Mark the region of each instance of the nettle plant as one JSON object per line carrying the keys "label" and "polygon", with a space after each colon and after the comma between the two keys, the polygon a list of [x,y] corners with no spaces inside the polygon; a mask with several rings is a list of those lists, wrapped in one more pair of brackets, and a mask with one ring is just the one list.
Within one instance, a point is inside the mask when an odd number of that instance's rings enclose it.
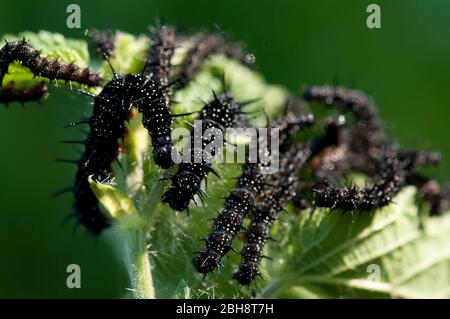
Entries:
{"label": "nettle plant", "polygon": [[[91,117],[68,123],[69,128],[84,124],[89,127],[86,139],[67,143],[80,143],[83,154],[79,160],[65,160],[77,164],[73,188],[73,217],[93,236],[103,235],[115,246],[130,276],[130,290],[135,298],[197,298],[240,297],[298,298],[321,297],[449,297],[450,236],[449,191],[422,173],[420,167],[439,164],[441,155],[430,151],[402,150],[384,133],[373,102],[361,92],[340,87],[322,86],[307,88],[300,99],[281,87],[269,84],[253,69],[254,57],[217,34],[203,33],[188,35],[178,33],[172,26],[158,26],[151,30],[150,36],[135,36],[117,31],[87,32],[100,59],[91,65],[86,42],[47,32],[4,35],[6,42],[0,51],[0,103],[37,101],[46,98],[48,85],[67,85],[69,94],[83,93],[93,100]],[[206,151],[206,146],[229,128],[268,127],[268,136],[261,133],[251,139],[241,133],[226,137],[223,146],[227,149],[257,142],[256,156],[245,158],[244,163],[218,163],[213,161],[219,150]],[[205,132],[197,145],[192,137],[179,140],[171,132],[180,127],[194,132],[194,121]],[[173,154],[191,151],[186,162],[175,163]],[[276,136],[278,143],[274,152],[269,137]],[[274,165],[280,169],[269,173],[268,169]],[[262,159],[272,154],[270,163]]]}

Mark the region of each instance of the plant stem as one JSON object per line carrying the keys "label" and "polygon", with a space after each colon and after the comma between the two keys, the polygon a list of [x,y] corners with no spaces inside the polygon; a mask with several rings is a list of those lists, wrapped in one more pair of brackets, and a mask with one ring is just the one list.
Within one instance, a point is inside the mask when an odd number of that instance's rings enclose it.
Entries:
{"label": "plant stem", "polygon": [[155,294],[151,271],[151,267],[145,243],[145,233],[141,230],[137,230],[131,229],[124,232],[124,258],[129,275],[133,294],[135,299],[155,299]]}
{"label": "plant stem", "polygon": [[259,294],[258,299],[260,298],[265,299],[270,298],[274,298],[277,292],[281,290],[285,285],[286,281],[280,278],[279,279],[275,279]]}

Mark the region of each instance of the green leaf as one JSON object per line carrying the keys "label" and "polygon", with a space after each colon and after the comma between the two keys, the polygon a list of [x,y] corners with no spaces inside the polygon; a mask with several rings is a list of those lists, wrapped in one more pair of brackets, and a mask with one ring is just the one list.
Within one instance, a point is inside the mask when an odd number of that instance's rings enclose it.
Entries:
{"label": "green leaf", "polygon": [[[16,35],[9,34],[5,34],[1,37],[8,41],[26,39],[35,49],[42,50],[42,54],[50,58],[58,58],[62,61],[67,63],[74,62],[81,67],[85,67],[89,66],[90,61],[88,49],[86,41],[74,39],[66,38],[62,35],[57,33],[51,33],[47,31],[39,31],[38,33],[28,32],[23,32]],[[5,85],[11,81],[21,84],[33,84],[45,80],[41,78],[33,78],[33,75],[28,68],[22,67],[20,63],[16,61],[9,66],[9,72],[5,77],[2,84]]]}
{"label": "green leaf", "polygon": [[344,297],[369,298],[378,297],[401,298],[448,298],[450,294],[450,249],[448,242],[450,235],[450,215],[423,220],[415,202],[415,190],[410,187],[402,191],[395,199],[393,204],[372,214],[361,213],[353,216],[340,213],[329,214],[325,209],[315,213],[311,218],[306,214],[301,215],[296,222],[278,226],[277,233],[285,234],[280,244],[270,246],[269,255],[275,255],[281,248],[289,253],[277,257],[271,264],[265,262],[264,275],[270,277],[272,281],[262,292],[263,297]]}
{"label": "green leaf", "polygon": [[[148,38],[145,36],[136,36],[123,32],[118,31],[116,34],[114,57],[110,59],[112,65],[116,72],[117,73],[140,73],[145,64],[145,57],[149,44]],[[105,78],[112,78],[112,71],[108,63],[104,60],[101,67]]]}
{"label": "green leaf", "polygon": [[92,190],[109,215],[109,217],[117,223],[117,224],[126,228],[135,229],[141,229],[145,223],[140,217],[139,213],[134,204],[127,194],[117,189],[111,185],[98,182],[93,180],[90,175],[89,180],[90,186]]}
{"label": "green leaf", "polygon": [[190,291],[189,287],[187,283],[184,279],[182,279],[177,287],[175,291],[175,299],[190,299]]}

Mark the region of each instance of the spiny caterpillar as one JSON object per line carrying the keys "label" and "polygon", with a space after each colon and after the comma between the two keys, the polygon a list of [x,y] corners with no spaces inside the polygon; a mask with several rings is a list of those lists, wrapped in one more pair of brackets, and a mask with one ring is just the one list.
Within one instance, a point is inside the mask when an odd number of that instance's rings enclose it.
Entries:
{"label": "spiny caterpillar", "polygon": [[171,68],[171,59],[174,53],[178,41],[175,28],[171,26],[165,26],[158,27],[152,30],[151,37],[151,43],[148,54],[149,61],[147,63],[143,74],[149,75],[151,74],[153,80],[157,82],[162,86],[167,86],[169,83]]}
{"label": "spiny caterpillar", "polygon": [[[304,97],[306,101],[323,103],[337,108],[342,111],[354,114],[356,121],[356,131],[352,136],[352,151],[361,155],[357,158],[362,162],[353,165],[363,167],[372,164],[382,156],[383,151],[386,141],[378,115],[376,107],[372,100],[363,93],[359,91],[340,87],[326,86],[317,86],[308,88],[304,93]],[[361,156],[366,152],[366,156]],[[368,165],[367,161],[371,162]]]}
{"label": "spiny caterpillar", "polygon": [[375,177],[375,181],[373,186],[360,189],[360,188],[353,186],[340,189],[333,186],[324,181],[322,186],[316,186],[314,199],[316,207],[328,207],[334,210],[339,209],[346,211],[358,210],[363,211],[369,211],[387,205],[400,190],[404,186],[405,180],[404,164],[394,155],[388,153],[381,158],[377,164],[379,173]]}
{"label": "spiny caterpillar", "polygon": [[[336,123],[329,123],[324,136],[317,139],[313,142],[312,156],[308,165],[312,170],[313,177],[310,181],[306,181],[300,185],[299,194],[307,192],[314,188],[316,184],[322,184],[323,179],[336,180],[352,170],[372,176],[375,174],[375,166],[382,156],[384,147],[388,142],[384,135],[381,122],[378,116],[375,104],[362,92],[345,88],[325,85],[308,88],[303,95],[306,101],[322,103],[334,107],[340,111],[353,114],[356,121],[355,127],[352,128],[345,124],[346,118],[341,114],[337,119],[331,119]],[[299,201],[294,201],[300,209],[310,206],[303,196]],[[338,128],[336,120],[342,122]]]}
{"label": "spiny caterpillar", "polygon": [[262,193],[262,198],[256,209],[252,216],[252,220],[245,233],[245,238],[244,245],[241,252],[241,263],[238,270],[233,276],[240,284],[247,285],[259,274],[259,264],[264,256],[263,251],[265,244],[270,238],[270,230],[273,224],[276,220],[279,212],[283,210],[286,203],[292,199],[298,186],[298,173],[310,156],[310,150],[309,146],[300,144],[292,147],[290,151],[284,154],[280,162],[280,171],[266,191]]}
{"label": "spiny caterpillar", "polygon": [[172,154],[175,150],[172,144],[171,127],[173,115],[170,112],[167,101],[164,95],[164,88],[157,82],[142,75],[135,75],[136,81],[134,89],[137,109],[142,113],[142,123],[149,133],[153,148],[153,156],[155,164],[164,169],[170,168],[173,165]]}
{"label": "spiny caterpillar", "polygon": [[[117,156],[118,145],[117,138],[124,136],[124,124],[131,104],[135,104],[137,108],[143,115],[143,125],[148,130],[152,140],[154,160],[156,164],[163,168],[168,168],[173,165],[172,158],[173,147],[171,137],[171,124],[173,115],[169,111],[170,101],[167,89],[175,83],[169,83],[170,69],[170,61],[176,42],[175,30],[171,27],[163,26],[153,32],[148,61],[141,75],[133,75],[129,74],[122,77],[117,77],[114,71],[114,78],[104,89],[94,104],[94,109],[103,110],[97,114],[94,110],[93,116],[89,122],[92,126],[90,135],[85,143],[86,147],[85,154],[78,164],[77,183],[75,189],[75,209],[78,220],[94,233],[98,233],[109,224],[101,214],[96,200],[87,182],[87,176],[94,175],[95,180],[105,180],[111,176],[111,162],[115,160]],[[98,52],[103,54],[109,63],[108,56],[113,53],[113,33],[93,33]],[[116,121],[110,120],[104,116],[107,106],[120,111],[120,119]],[[104,129],[109,133],[100,138],[95,136],[95,129]],[[106,105],[112,102],[104,96],[115,95],[114,99],[118,104]],[[108,146],[106,151],[99,151],[103,142]],[[150,78],[143,76],[150,73]],[[206,115],[207,109],[202,113]]]}
{"label": "spiny caterpillar", "polygon": [[319,207],[329,207],[333,209],[341,209],[345,211],[357,210],[362,211],[369,211],[387,205],[406,183],[408,175],[412,174],[416,170],[417,166],[439,162],[439,156],[433,152],[411,152],[399,151],[392,147],[388,147],[384,155],[378,162],[375,176],[373,177],[374,181],[374,185],[366,188],[351,187],[339,189],[324,182],[322,187],[315,189],[315,204]]}
{"label": "spiny caterpillar", "polygon": [[443,213],[450,208],[450,188],[448,185],[446,188],[442,189],[437,181],[424,176],[418,173],[412,173],[407,178],[407,185],[414,185],[418,190],[419,195],[430,205],[430,211],[431,215],[438,215]]}
{"label": "spiny caterpillar", "polygon": [[336,118],[332,117],[328,118],[324,128],[324,133],[311,141],[310,146],[310,156],[304,168],[310,171],[311,178],[298,183],[298,188],[296,194],[293,199],[293,204],[300,210],[307,208],[312,208],[310,192],[314,187],[314,185],[321,182],[324,178],[335,179],[341,176],[351,168],[351,160],[352,155],[349,148],[349,132],[346,123],[345,116],[341,115]]}
{"label": "spiny caterpillar", "polygon": [[214,220],[213,231],[205,241],[206,245],[191,262],[199,273],[206,274],[212,271],[219,266],[221,260],[232,248],[232,241],[238,235],[242,228],[242,224],[245,217],[254,211],[256,204],[256,198],[262,190],[265,182],[266,176],[263,174],[261,165],[247,164],[244,168],[243,172],[238,181],[234,190],[230,193],[225,202],[224,208]]}
{"label": "spiny caterpillar", "polygon": [[[326,178],[329,180],[334,179],[351,169],[360,171],[373,177],[376,173],[376,163],[379,163],[383,155],[382,150],[389,143],[382,131],[382,126],[377,114],[375,104],[363,93],[356,90],[351,90],[343,87],[321,86],[308,88],[304,94],[305,99],[309,101],[319,102],[339,108],[345,111],[353,113],[357,120],[356,127],[356,132],[348,137],[346,143],[342,144],[346,150],[346,156],[340,162],[344,167],[336,167],[332,170],[324,170],[325,166],[318,167],[314,172],[318,180]],[[340,190],[349,198],[351,195],[357,193],[357,189],[353,188]],[[428,160],[436,163],[438,160],[435,154],[433,158],[428,152]],[[336,157],[336,150],[343,151],[338,148],[330,154],[331,159]],[[317,158],[324,162],[323,154]],[[415,159],[417,161],[424,160],[423,156]],[[403,157],[407,154],[403,151],[403,155],[399,154]],[[373,198],[371,202],[376,202]],[[419,156],[420,152],[415,155]]]}
{"label": "spiny caterpillar", "polygon": [[107,220],[101,215],[95,196],[89,187],[88,176],[93,175],[95,180],[101,181],[109,178],[112,173],[111,164],[117,157],[118,147],[118,139],[123,138],[125,131],[125,122],[129,117],[129,111],[134,104],[143,115],[143,126],[148,130],[152,140],[154,160],[156,164],[163,168],[172,166],[171,120],[172,116],[169,112],[163,92],[159,84],[143,75],[135,74],[127,74],[123,76],[117,76],[114,71],[114,77],[104,88],[100,94],[95,99],[93,113],[89,122],[91,131],[85,144],[86,148],[83,156],[79,163],[75,189],[75,206],[78,220],[94,233],[98,233],[108,225]]}
{"label": "spiny caterpillar", "polygon": [[33,86],[24,88],[19,88],[15,86],[13,82],[9,82],[5,87],[0,88],[0,103],[6,104],[10,103],[15,102],[23,103],[31,101],[38,101],[48,92],[48,88],[45,82],[41,82]]}
{"label": "spiny caterpillar", "polygon": [[430,211],[431,215],[439,215],[449,209],[450,205],[450,186],[442,189],[437,181],[423,175],[416,170],[420,166],[440,165],[442,159],[440,152],[426,151],[408,150],[399,152],[399,156],[405,161],[409,161],[408,173],[406,179],[406,184],[415,186],[418,190],[418,193],[421,198],[430,205]]}
{"label": "spiny caterpillar", "polygon": [[138,110],[142,113],[144,126],[148,131],[151,137],[153,149],[153,156],[155,164],[165,169],[170,168],[173,164],[172,156],[175,150],[172,144],[171,129],[173,117],[180,116],[171,114],[170,109],[171,102],[170,98],[171,94],[170,89],[177,81],[169,82],[171,67],[170,61],[175,49],[177,41],[176,37],[175,28],[168,26],[162,26],[155,29],[152,34],[151,43],[149,48],[147,60],[141,75],[144,80],[141,85],[145,90],[140,94],[140,98],[137,103]]}
{"label": "spiny caterpillar", "polygon": [[125,128],[125,122],[128,118],[128,114],[131,103],[130,91],[135,90],[137,78],[133,75],[127,75],[123,77],[119,76],[114,76],[112,80],[106,84],[100,94],[95,98],[93,110],[91,117],[88,122],[90,129],[87,139],[84,143],[85,147],[84,153],[80,160],[77,162],[78,168],[76,175],[76,182],[73,190],[74,194],[74,202],[75,216],[79,222],[94,234],[98,234],[109,225],[109,220],[101,213],[98,201],[90,187],[88,177],[92,175],[94,180],[101,182],[110,178],[112,174],[112,170],[111,163],[117,159],[119,148],[119,139],[124,138]]}
{"label": "spiny caterpillar", "polygon": [[72,81],[89,86],[98,86],[100,83],[100,77],[88,68],[81,68],[74,63],[66,63],[62,62],[57,59],[52,60],[42,56],[40,51],[34,48],[23,39],[22,40],[7,42],[0,51],[0,85],[8,69],[9,65],[15,61],[20,61],[22,65],[30,69],[32,73],[38,76],[47,78],[51,80],[59,80]]}
{"label": "spiny caterpillar", "polygon": [[[153,157],[155,164],[164,169],[170,168],[173,165],[172,154],[175,150],[172,144],[171,130],[172,118],[181,115],[174,115],[170,113],[170,99],[167,90],[177,82],[168,83],[168,79],[170,72],[170,61],[166,62],[165,57],[170,58],[166,56],[163,58],[157,58],[149,55],[148,60],[143,69],[140,75],[136,74],[133,75],[134,86],[126,89],[129,92],[124,92],[128,97],[129,101],[134,101],[138,111],[142,113],[142,123],[149,133],[153,148]],[[159,52],[158,48],[162,45],[161,42],[154,42],[150,47],[149,54]],[[164,70],[165,73],[158,73],[164,77],[154,76],[153,70]],[[111,65],[106,51],[102,55],[107,61]],[[158,32],[165,33],[166,27],[161,27]],[[106,45],[100,45],[97,49],[102,50]],[[175,45],[174,42],[169,45]],[[117,73],[113,70],[114,75]]]}
{"label": "spiny caterpillar", "polygon": [[[244,218],[253,213],[257,204],[257,198],[263,190],[265,184],[268,176],[265,171],[267,163],[262,163],[258,157],[258,163],[253,163],[247,162],[244,166],[242,174],[239,178],[234,189],[225,200],[224,208],[218,215],[214,222],[213,231],[205,241],[207,246],[191,261],[198,272],[205,274],[209,273],[219,265],[221,260],[232,248],[231,244],[233,240],[241,231]],[[311,126],[314,121],[312,114],[297,116],[290,114],[273,123],[269,128],[278,128],[280,133],[279,140],[281,150],[285,150],[290,143],[290,137],[296,131],[302,128]],[[266,150],[258,150],[258,152],[263,152]]]}
{"label": "spiny caterpillar", "polygon": [[219,35],[205,33],[207,34],[200,34],[195,37],[191,48],[186,55],[178,73],[180,79],[179,84],[179,88],[186,86],[194,77],[205,60],[210,56],[216,54],[221,54],[240,62],[245,65],[250,66],[254,64],[254,56],[250,54],[243,54],[241,47],[237,44],[231,44],[225,41],[225,39]]}
{"label": "spiny caterpillar", "polygon": [[76,177],[76,184],[74,188],[75,200],[75,212],[77,219],[96,235],[109,224],[108,220],[101,214],[96,197],[91,190],[88,181],[90,175],[94,175],[94,180],[101,181],[109,179],[112,174],[111,163],[117,158],[119,147],[118,140],[124,137],[125,129],[125,123],[128,119],[131,106],[135,105],[139,111],[143,113],[143,125],[148,129],[152,139],[154,159],[156,164],[164,168],[172,166],[171,155],[172,150],[171,141],[171,117],[166,106],[162,91],[157,83],[142,75],[134,74],[127,74],[123,76],[117,76],[114,71],[114,78],[106,84],[101,93],[95,99],[93,113],[89,121],[90,132],[86,141],[84,154],[78,162],[78,171]]}
{"label": "spiny caterpillar", "polygon": [[196,146],[195,139],[195,127],[191,138],[188,151],[190,156],[188,161],[179,164],[178,170],[171,179],[172,183],[168,190],[163,195],[162,202],[167,203],[172,209],[180,211],[187,209],[191,200],[193,200],[195,195],[202,197],[205,194],[201,188],[201,184],[209,172],[215,173],[211,166],[216,151],[213,147],[209,153],[206,149],[207,145],[214,143],[216,136],[224,137],[226,129],[234,126],[242,114],[242,108],[247,103],[241,103],[237,101],[227,92],[218,95],[213,91],[214,98],[204,106],[200,113],[199,119],[201,122],[201,144]]}

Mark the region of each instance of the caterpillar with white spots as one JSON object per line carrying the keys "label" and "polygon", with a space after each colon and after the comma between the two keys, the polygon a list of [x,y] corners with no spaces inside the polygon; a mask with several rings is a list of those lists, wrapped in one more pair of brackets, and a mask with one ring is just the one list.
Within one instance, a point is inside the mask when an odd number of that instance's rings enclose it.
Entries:
{"label": "caterpillar with white spots", "polygon": [[310,146],[301,144],[293,146],[290,151],[283,155],[280,164],[280,171],[266,191],[262,194],[262,198],[252,215],[252,220],[245,233],[244,241],[244,245],[241,252],[241,262],[238,270],[234,273],[233,278],[241,284],[246,285],[250,284],[259,274],[259,265],[264,255],[263,250],[265,245],[270,238],[270,231],[274,222],[278,217],[279,212],[283,210],[286,203],[294,197],[298,184],[298,175],[310,156]]}
{"label": "caterpillar with white spots", "polygon": [[383,151],[388,142],[383,132],[383,127],[378,115],[376,107],[374,103],[367,95],[360,91],[339,87],[323,85],[325,86],[314,86],[309,88],[305,91],[303,97],[308,101],[322,103],[334,107],[340,111],[352,113],[356,120],[356,124],[355,131],[352,135],[351,146],[351,151],[358,156],[353,159],[353,166],[361,170],[373,170],[373,164],[383,156]]}
{"label": "caterpillar with white spots", "polygon": [[[264,188],[268,175],[266,171],[268,163],[263,163],[258,157],[258,163],[252,163],[248,162],[244,165],[242,174],[239,178],[234,189],[225,200],[224,208],[218,215],[214,221],[213,230],[205,241],[206,245],[192,261],[194,266],[198,272],[206,274],[212,271],[220,264],[221,260],[232,248],[232,241],[241,231],[244,218],[254,213],[257,205],[257,200]],[[314,121],[312,114],[294,116],[293,114],[289,114],[275,122],[269,128],[279,128],[279,142],[280,150],[285,150],[290,145],[292,135],[300,129],[313,125]],[[267,149],[271,149],[269,144]],[[257,150],[263,152],[266,150]]]}
{"label": "caterpillar with white spots", "polygon": [[201,188],[202,181],[206,178],[207,174],[214,171],[211,166],[212,162],[217,150],[213,147],[210,151],[206,150],[207,145],[214,143],[217,136],[224,138],[225,130],[234,126],[243,114],[242,109],[245,104],[237,101],[227,92],[218,95],[213,92],[214,97],[210,102],[206,103],[201,111],[199,116],[201,133],[201,143],[195,144],[195,138],[196,130],[194,129],[189,142],[189,160],[179,164],[178,170],[171,179],[172,183],[168,190],[162,195],[162,203],[168,203],[171,208],[178,211],[182,211],[188,208],[190,201],[194,199],[195,194],[201,197],[205,194]]}

